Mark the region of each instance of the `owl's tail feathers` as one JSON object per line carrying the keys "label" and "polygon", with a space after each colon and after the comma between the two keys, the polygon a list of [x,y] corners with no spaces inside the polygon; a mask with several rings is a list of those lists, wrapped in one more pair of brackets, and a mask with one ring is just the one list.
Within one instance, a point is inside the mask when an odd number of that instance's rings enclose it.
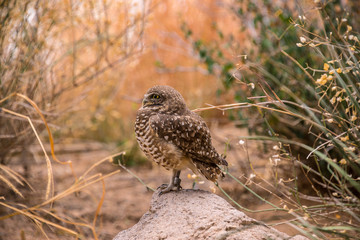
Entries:
{"label": "owl's tail feathers", "polygon": [[226,155],[222,154],[220,156],[220,165],[228,166],[228,162],[226,160]]}
{"label": "owl's tail feathers", "polygon": [[[225,176],[219,166],[213,163],[209,163],[200,161],[193,161],[194,164],[198,171],[207,179],[214,182],[218,179],[219,175],[222,179]],[[225,160],[226,164],[228,163]]]}
{"label": "owl's tail feathers", "polygon": [[221,173],[221,177],[223,178],[225,177],[225,173],[228,172],[228,162],[224,159],[226,159],[226,155],[222,154],[220,156],[220,164],[218,164],[224,166],[222,171]]}

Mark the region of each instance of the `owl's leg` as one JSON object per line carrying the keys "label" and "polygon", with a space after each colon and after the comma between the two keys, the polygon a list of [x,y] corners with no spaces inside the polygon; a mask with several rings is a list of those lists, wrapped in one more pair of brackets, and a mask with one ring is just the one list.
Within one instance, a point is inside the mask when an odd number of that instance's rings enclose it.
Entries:
{"label": "owl's leg", "polygon": [[179,178],[181,170],[173,170],[173,175],[172,175],[170,183],[168,185],[164,184],[159,187],[160,188],[164,190],[161,190],[160,195],[165,193],[169,192],[174,189],[175,186],[178,192],[180,190],[183,188],[180,185],[181,179]]}
{"label": "owl's leg", "polygon": [[182,188],[180,185],[181,181],[180,176],[181,171],[179,170],[178,169],[175,173],[174,182],[174,184],[177,189],[177,191],[181,190]]}

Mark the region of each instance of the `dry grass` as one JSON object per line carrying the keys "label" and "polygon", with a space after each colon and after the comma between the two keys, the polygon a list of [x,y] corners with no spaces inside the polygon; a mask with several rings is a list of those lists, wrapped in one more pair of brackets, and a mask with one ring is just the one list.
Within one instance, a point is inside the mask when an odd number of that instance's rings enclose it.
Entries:
{"label": "dry grass", "polygon": [[[96,222],[103,203],[106,192],[104,179],[120,172],[120,170],[116,170],[103,176],[101,173],[96,173],[90,176],[89,173],[102,163],[111,161],[112,156],[103,159],[94,164],[79,177],[75,175],[72,162],[71,161],[63,162],[59,161],[55,154],[53,138],[49,127],[44,117],[36,104],[32,100],[21,94],[13,94],[1,101],[5,101],[13,97],[21,97],[31,104],[40,116],[48,132],[48,138],[50,145],[52,158],[55,162],[68,165],[74,177],[74,183],[66,189],[56,194],[54,194],[55,189],[53,177],[53,166],[36,129],[33,124],[31,118],[4,108],[0,109],[5,113],[14,115],[23,118],[27,120],[43,152],[46,163],[48,173],[44,201],[34,206],[28,206],[24,204],[21,204],[21,208],[17,207],[18,203],[9,201],[3,196],[1,200],[0,205],[13,212],[0,217],[0,221],[2,221],[20,214],[33,220],[36,225],[46,238],[49,239],[45,231],[42,226],[44,224],[54,227],[76,237],[79,237],[79,233],[69,228],[50,220],[46,220],[50,216],[58,221],[70,225],[83,227],[91,229],[94,239],[98,239],[96,231]],[[94,210],[94,217],[92,223],[78,222],[69,220],[70,216],[62,217],[52,212],[52,206],[55,202],[67,197],[72,194],[81,192],[85,188],[100,181],[102,183],[103,189],[101,197],[97,206]],[[31,190],[36,190],[23,177],[8,167],[1,165],[0,168],[2,172],[0,176],[0,180],[11,190],[17,195],[24,199],[22,192],[11,182],[15,182],[23,186],[26,184]],[[36,188],[37,191],[41,191],[41,189]],[[45,214],[45,217],[40,216]]]}
{"label": "dry grass", "polygon": [[[23,1],[10,0],[1,2],[0,19],[1,24],[0,37],[1,54],[0,71],[0,180],[3,189],[0,203],[2,212],[1,221],[20,215],[31,219],[47,239],[47,230],[42,226],[47,225],[78,238],[80,234],[76,227],[84,227],[91,230],[93,238],[97,239],[96,226],[99,213],[106,193],[104,179],[119,172],[119,170],[103,175],[95,169],[109,159],[103,159],[92,166],[80,176],[76,177],[72,161],[59,161],[55,154],[54,138],[50,129],[60,129],[58,125],[68,113],[75,110],[79,103],[97,85],[94,85],[105,73],[129,60],[143,51],[141,44],[146,18],[152,7],[146,4],[142,7],[127,3],[121,4],[101,2],[97,3],[89,2]],[[94,209],[94,216],[92,222],[79,221],[70,216],[59,216],[52,207],[55,203],[96,183],[101,183],[103,187],[102,195]],[[45,189],[41,189],[41,185],[31,185],[27,180],[27,171],[22,175],[12,169],[11,160],[19,155],[24,154],[23,159],[31,159],[29,149],[32,144],[38,144],[41,148],[46,166],[47,173]],[[54,169],[53,162],[59,165],[65,165],[72,173],[74,183],[61,191],[57,190],[53,175]],[[45,192],[35,205],[28,206],[34,202],[23,193],[28,191]],[[118,17],[117,22],[110,22],[109,17],[114,15]],[[43,141],[50,143],[50,149],[45,149]],[[24,161],[23,168],[35,163]],[[16,197],[11,197],[11,192],[15,193]]]}

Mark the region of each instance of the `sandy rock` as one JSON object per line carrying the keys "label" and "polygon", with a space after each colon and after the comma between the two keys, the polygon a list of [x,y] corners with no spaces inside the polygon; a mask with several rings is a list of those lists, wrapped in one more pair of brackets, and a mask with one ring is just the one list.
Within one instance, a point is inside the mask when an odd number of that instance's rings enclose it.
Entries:
{"label": "sandy rock", "polygon": [[170,192],[159,196],[159,192],[155,192],[152,198],[149,211],[143,215],[139,222],[132,227],[119,233],[113,240],[140,239],[160,240],[195,239],[216,239],[220,240],[251,239],[282,239],[303,240],[308,238],[299,235],[291,238],[287,235],[267,226],[262,223],[250,218],[233,207],[222,198],[214,194],[200,190],[183,190],[178,192]]}

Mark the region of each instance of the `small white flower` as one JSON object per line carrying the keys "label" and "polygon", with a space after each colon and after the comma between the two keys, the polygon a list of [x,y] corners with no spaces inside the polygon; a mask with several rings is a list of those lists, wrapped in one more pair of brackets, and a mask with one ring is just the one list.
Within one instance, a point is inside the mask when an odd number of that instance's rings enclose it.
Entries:
{"label": "small white flower", "polygon": [[303,47],[303,44],[301,43],[296,43],[296,46],[299,47]]}
{"label": "small white flower", "polygon": [[251,173],[249,177],[249,179],[251,179],[257,176],[255,175],[257,174]]}
{"label": "small white flower", "polygon": [[273,150],[279,150],[279,147],[276,145],[274,145],[273,148]]}
{"label": "small white flower", "polygon": [[255,84],[253,83],[249,83],[248,86],[250,86],[253,90],[255,88]]}
{"label": "small white flower", "polygon": [[300,39],[301,43],[305,43],[306,42],[306,38],[304,37],[300,37]]}
{"label": "small white flower", "polygon": [[239,144],[242,145],[246,142],[243,140],[239,140]]}
{"label": "small white flower", "polygon": [[354,39],[354,35],[349,35],[349,40],[353,40]]}

